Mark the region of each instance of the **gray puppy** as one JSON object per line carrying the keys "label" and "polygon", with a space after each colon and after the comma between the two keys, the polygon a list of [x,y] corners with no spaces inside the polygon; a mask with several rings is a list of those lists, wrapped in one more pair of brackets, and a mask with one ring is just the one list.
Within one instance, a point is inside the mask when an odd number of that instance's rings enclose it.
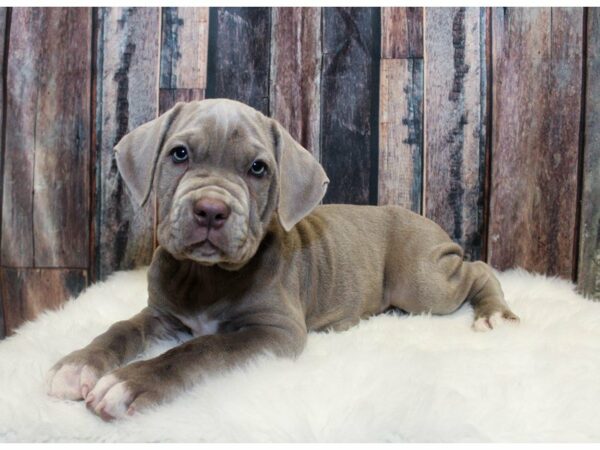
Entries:
{"label": "gray puppy", "polygon": [[[163,402],[213,372],[233,367],[264,351],[292,358],[303,350],[309,330],[345,330],[362,319],[394,307],[410,313],[449,314],[468,300],[475,310],[474,329],[490,329],[503,319],[518,321],[505,302],[498,281],[484,262],[464,262],[462,249],[434,222],[400,207],[333,205],[319,206],[329,181],[321,165],[276,122],[242,103],[221,99],[178,104],[166,113],[126,135],[116,147],[118,168],[134,199],[144,205],[154,186],[159,202],[158,246],[148,273],[148,306],[133,318],[115,324],[85,347],[61,359],[49,373],[49,394],[62,398],[85,401],[89,409],[108,420]],[[151,339],[174,335],[180,332],[188,332],[193,338],[153,359],[125,364],[146,348]]]}

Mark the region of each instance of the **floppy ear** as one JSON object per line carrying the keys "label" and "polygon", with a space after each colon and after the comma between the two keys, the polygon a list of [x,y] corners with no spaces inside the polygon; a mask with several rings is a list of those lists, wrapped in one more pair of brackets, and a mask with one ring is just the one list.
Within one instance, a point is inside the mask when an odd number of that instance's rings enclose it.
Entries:
{"label": "floppy ear", "polygon": [[289,134],[277,121],[273,120],[273,131],[279,164],[279,186],[278,215],[280,223],[286,231],[290,231],[298,222],[312,211],[324,197],[329,180],[324,170],[317,160],[311,154],[289,135]]}
{"label": "floppy ear", "polygon": [[185,104],[179,103],[157,118],[140,126],[123,137],[115,147],[117,167],[130,192],[132,198],[139,206],[143,206],[149,197],[152,187],[155,169],[161,149],[173,122]]}

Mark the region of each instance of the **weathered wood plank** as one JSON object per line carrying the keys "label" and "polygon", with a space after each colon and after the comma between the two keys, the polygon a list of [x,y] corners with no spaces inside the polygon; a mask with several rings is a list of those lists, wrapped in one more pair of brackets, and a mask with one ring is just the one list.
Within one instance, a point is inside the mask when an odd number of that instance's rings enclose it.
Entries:
{"label": "weathered wood plank", "polygon": [[397,204],[420,214],[422,199],[422,168],[423,146],[422,136],[423,116],[423,59],[385,59],[381,61],[379,124],[379,171],[378,204]]}
{"label": "weathered wood plank", "polygon": [[6,153],[11,156],[5,159],[2,249],[2,264],[14,266],[54,266],[87,267],[89,251],[89,191],[91,40],[91,8],[14,8],[12,16],[7,74]]}
{"label": "weathered wood plank", "polygon": [[[6,30],[10,15],[8,8],[0,8],[0,60],[4,69],[5,63]],[[0,202],[2,201],[3,193],[3,184],[4,136],[3,132],[0,144]],[[5,332],[3,308],[3,299],[0,293],[0,339],[5,338]],[[4,124],[4,106],[5,102],[4,93],[4,89],[0,89],[0,124]],[[1,243],[2,225],[2,203],[0,203],[0,241]],[[0,86],[4,86],[4,70],[0,70]]]}
{"label": "weathered wood plank", "polygon": [[204,7],[167,7],[162,9],[162,34],[160,89],[206,89],[206,74],[208,43],[208,23],[209,9]]}
{"label": "weathered wood plank", "polygon": [[160,105],[159,114],[162,114],[171,108],[178,102],[188,102],[198,100],[203,100],[205,97],[205,89],[162,89],[161,87],[159,95],[159,103]]}
{"label": "weathered wood plank", "polygon": [[241,8],[210,8],[210,33],[208,59],[208,73],[206,98],[229,98],[243,102],[269,115],[269,69],[270,47],[270,8],[255,8],[243,7]]}
{"label": "weathered wood plank", "polygon": [[585,122],[582,175],[582,188],[579,251],[578,276],[578,286],[581,292],[594,299],[600,300],[600,8],[588,8],[587,19],[587,58],[585,104]]}
{"label": "weathered wood plank", "polygon": [[323,13],[323,43],[321,117],[321,161],[331,181],[324,202],[333,203],[377,204],[377,176],[378,160],[377,153],[380,41],[380,12],[378,8],[324,8]]}
{"label": "weathered wood plank", "polygon": [[484,8],[428,8],[425,12],[424,28],[425,52],[425,157],[424,210],[426,216],[442,226],[452,239],[463,247],[467,258],[473,260],[480,259],[483,239],[483,219],[486,116],[486,75],[485,42],[486,16]]}
{"label": "weathered wood plank", "polygon": [[98,69],[96,125],[97,159],[97,183],[95,271],[98,278],[103,279],[114,270],[130,268],[150,262],[153,250],[154,205],[151,200],[141,209],[131,201],[116,166],[113,149],[123,135],[157,116],[158,108],[160,36],[158,32],[160,24],[160,10],[156,8],[98,8],[98,41],[97,64]]}
{"label": "weathered wood plank", "polygon": [[571,278],[574,268],[579,132],[581,105],[583,9],[555,8],[493,8],[493,114],[492,169],[488,259],[492,265],[500,269],[516,266],[548,274]]}
{"label": "weathered wood plank", "polygon": [[381,58],[386,59],[423,58],[423,8],[417,7],[383,7],[381,13],[382,30],[381,33]]}
{"label": "weathered wood plank", "polygon": [[298,141],[319,160],[320,110],[321,44],[321,8],[272,8],[271,67],[270,110],[271,116],[279,121],[290,133]]}
{"label": "weathered wood plank", "polygon": [[77,296],[87,285],[87,271],[76,269],[34,269],[10,268],[2,267],[0,271],[0,293],[5,302],[4,306],[5,312],[5,322],[7,335],[12,334],[23,322],[33,320],[42,312],[48,309],[56,309],[71,297]]}

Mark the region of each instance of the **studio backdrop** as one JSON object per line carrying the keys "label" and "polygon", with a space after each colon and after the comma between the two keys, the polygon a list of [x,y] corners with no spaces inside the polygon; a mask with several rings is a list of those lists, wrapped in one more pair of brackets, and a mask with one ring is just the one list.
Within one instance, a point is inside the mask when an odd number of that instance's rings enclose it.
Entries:
{"label": "studio backdrop", "polygon": [[600,298],[600,10],[595,8],[4,8],[0,9],[1,110],[2,127],[0,169],[1,226],[0,281],[2,334],[10,334],[24,321],[63,302],[113,272],[149,263],[156,243],[156,198],[140,211],[133,206],[115,165],[113,148],[123,135],[182,101],[224,97],[240,100],[279,120],[322,163],[331,181],[324,203],[398,204],[435,220],[465,249],[467,258],[485,260],[500,271],[515,266],[576,281],[587,296]]}

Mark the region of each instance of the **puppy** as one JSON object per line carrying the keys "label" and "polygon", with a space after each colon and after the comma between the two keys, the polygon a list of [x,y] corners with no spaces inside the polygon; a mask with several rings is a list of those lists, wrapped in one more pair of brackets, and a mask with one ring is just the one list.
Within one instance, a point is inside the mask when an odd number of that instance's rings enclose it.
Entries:
{"label": "puppy", "polygon": [[[148,306],[131,319],[118,322],[84,348],[65,356],[49,373],[49,393],[57,397],[85,401],[89,409],[107,421],[165,401],[215,371],[235,366],[264,351],[291,358],[302,352],[309,330],[344,330],[365,318],[393,307],[411,313],[450,314],[467,301],[474,307],[474,329],[490,329],[502,320],[519,320],[506,304],[499,283],[485,262],[464,262],[462,249],[435,223],[398,206],[319,205],[329,181],[321,165],[274,120],[239,102],[220,99],[178,104],[165,114],[127,134],[116,147],[117,166],[135,201],[143,205],[155,188],[159,205],[158,246],[148,272]],[[144,350],[151,339],[176,335],[184,331],[193,338],[155,358],[126,364]]]}

